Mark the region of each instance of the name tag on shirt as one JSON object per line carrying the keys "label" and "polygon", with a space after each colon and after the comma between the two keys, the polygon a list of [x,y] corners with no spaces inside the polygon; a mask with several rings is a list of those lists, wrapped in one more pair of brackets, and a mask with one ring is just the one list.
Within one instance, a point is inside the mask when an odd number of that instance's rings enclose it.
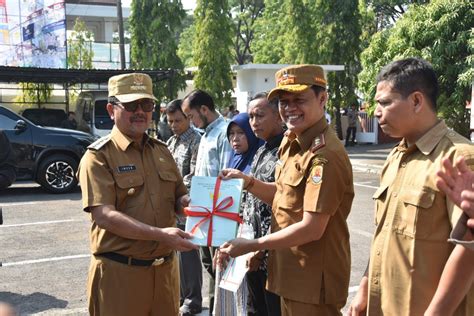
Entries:
{"label": "name tag on shirt", "polygon": [[136,166],[134,165],[127,165],[123,166],[118,166],[118,173],[121,173],[132,172],[136,170]]}

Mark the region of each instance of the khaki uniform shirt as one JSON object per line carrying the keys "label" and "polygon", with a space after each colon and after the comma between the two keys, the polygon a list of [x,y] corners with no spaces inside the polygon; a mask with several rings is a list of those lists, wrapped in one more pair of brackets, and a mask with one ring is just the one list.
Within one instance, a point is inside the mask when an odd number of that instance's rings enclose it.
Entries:
{"label": "khaki uniform shirt", "polygon": [[[408,147],[404,139],[390,154],[382,171],[380,187],[373,196],[376,201],[376,212],[375,221],[377,225],[371,249],[369,273],[368,315],[423,315],[436,291],[444,266],[454,247],[448,240],[451,229],[462,213],[435,185],[436,173],[441,166],[442,157],[448,156],[453,160],[461,155],[465,156],[467,164],[474,168],[474,148],[467,140],[456,133],[448,130],[444,122],[439,122],[414,144]],[[474,315],[473,296],[472,288],[466,300],[462,302],[455,315]]]}
{"label": "khaki uniform shirt", "polygon": [[269,252],[268,275],[268,290],[288,299],[309,304],[325,304],[344,303],[347,298],[350,273],[350,253],[349,234],[346,220],[349,213],[354,195],[352,169],[347,154],[332,128],[329,128],[324,117],[298,137],[291,133],[286,133],[279,150],[279,160],[276,164],[275,176],[277,189],[273,202],[272,232],[278,231],[302,220],[304,211],[323,213],[332,215],[320,240],[298,246]]}
{"label": "khaki uniform shirt", "polygon": [[[175,203],[177,198],[187,193],[180,174],[173,158],[164,143],[147,137],[142,148],[114,127],[111,134],[91,145],[81,161],[78,172],[82,193],[84,210],[88,211],[90,207],[104,205],[114,205],[117,210],[143,223],[160,228],[175,226]],[[162,246],[156,241],[135,240],[124,238],[98,227],[96,223],[92,222],[90,235],[91,251],[95,255],[107,252],[114,252],[140,259],[151,259],[172,252],[168,247]]]}

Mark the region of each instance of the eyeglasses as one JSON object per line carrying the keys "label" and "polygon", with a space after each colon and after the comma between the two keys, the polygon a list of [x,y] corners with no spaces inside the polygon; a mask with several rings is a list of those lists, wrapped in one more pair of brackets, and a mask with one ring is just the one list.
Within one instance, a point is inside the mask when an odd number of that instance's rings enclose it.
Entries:
{"label": "eyeglasses", "polygon": [[120,102],[115,102],[114,104],[118,105],[124,109],[128,112],[135,112],[138,108],[139,105],[144,112],[150,112],[154,110],[155,104],[153,100],[149,99],[143,99],[143,100],[124,103]]}

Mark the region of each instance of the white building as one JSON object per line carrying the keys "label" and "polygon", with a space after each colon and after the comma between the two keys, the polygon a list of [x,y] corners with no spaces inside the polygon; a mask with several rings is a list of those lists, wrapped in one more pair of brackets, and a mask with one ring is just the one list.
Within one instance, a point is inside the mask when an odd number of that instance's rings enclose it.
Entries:
{"label": "white building", "polygon": [[[265,91],[269,91],[276,86],[275,73],[280,69],[290,65],[282,64],[247,64],[243,65],[238,65],[231,67],[236,73],[236,81],[235,94],[237,102],[237,109],[241,112],[247,112],[247,105],[250,99],[257,93]],[[321,65],[326,73],[334,71],[344,71],[344,65]]]}

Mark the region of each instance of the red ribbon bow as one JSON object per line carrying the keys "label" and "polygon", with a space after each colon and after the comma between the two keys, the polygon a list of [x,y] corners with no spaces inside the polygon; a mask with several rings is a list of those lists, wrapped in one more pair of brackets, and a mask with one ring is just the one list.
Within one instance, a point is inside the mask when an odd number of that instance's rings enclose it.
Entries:
{"label": "red ribbon bow", "polygon": [[[212,240],[213,216],[218,216],[226,218],[230,220],[235,221],[241,224],[242,220],[237,213],[221,212],[227,209],[233,205],[233,198],[230,196],[225,197],[222,201],[217,204],[218,195],[220,188],[221,178],[217,178],[214,190],[212,210],[207,207],[201,206],[189,206],[184,208],[184,212],[186,216],[191,217],[204,217],[191,229],[191,234],[194,234],[197,228],[199,228],[202,224],[208,220],[210,221],[209,224],[207,242],[207,246],[211,247]],[[192,211],[193,208],[203,209],[205,211]]]}

